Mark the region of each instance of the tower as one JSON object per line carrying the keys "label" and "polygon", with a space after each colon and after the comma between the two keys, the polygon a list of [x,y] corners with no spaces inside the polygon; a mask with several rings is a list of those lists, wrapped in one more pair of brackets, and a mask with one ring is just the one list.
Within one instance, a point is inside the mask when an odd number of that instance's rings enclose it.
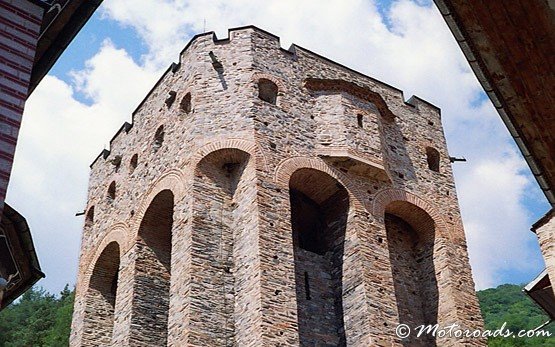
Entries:
{"label": "tower", "polygon": [[[297,46],[282,50],[276,36],[254,27],[230,29],[228,39],[220,40],[212,33],[195,36],[180,54],[179,62],[168,69],[133,114],[132,124],[125,123],[105,150],[92,164],[71,337],[71,346],[279,346],[347,346],[435,345],[430,337],[399,339],[395,334],[396,325],[449,324],[475,329],[482,326],[466,251],[466,244],[438,108],[414,96],[405,102],[401,91]],[[436,340],[441,346],[484,345],[483,340],[444,338]]]}

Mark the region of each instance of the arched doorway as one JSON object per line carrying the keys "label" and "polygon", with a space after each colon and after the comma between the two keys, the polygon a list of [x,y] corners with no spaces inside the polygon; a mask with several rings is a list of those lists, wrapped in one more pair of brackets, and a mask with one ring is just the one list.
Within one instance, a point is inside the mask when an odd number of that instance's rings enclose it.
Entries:
{"label": "arched doorway", "polygon": [[171,249],[174,203],[174,194],[169,190],[163,190],[155,196],[148,208],[141,222],[135,247],[136,256],[133,294],[132,325],[131,340],[139,342],[143,345],[165,346],[167,342],[171,271]]}
{"label": "arched doorway", "polygon": [[248,153],[234,148],[225,148],[210,153],[201,160],[196,167],[193,186],[193,211],[191,291],[191,339],[200,345],[213,346],[229,346],[244,343],[255,338],[250,334],[257,329],[246,324],[235,326],[237,317],[247,320],[255,321],[257,313],[250,309],[254,304],[249,293],[256,282],[251,274],[253,264],[257,261],[257,256],[251,245],[257,242],[257,207],[256,172],[253,161]]}
{"label": "arched doorway", "polygon": [[[436,324],[438,320],[438,287],[434,262],[435,224],[432,218],[422,209],[410,203],[403,201],[395,201],[388,204],[385,209],[385,224],[396,299],[400,324],[407,324],[412,330],[421,325]],[[419,337],[413,334],[402,341],[405,346],[436,346],[435,338],[430,334]]]}
{"label": "arched doorway", "polygon": [[301,346],[327,345],[342,346],[346,345],[343,311],[343,263],[344,243],[349,207],[349,198],[347,190],[338,182],[326,173],[312,169],[299,169],[293,173],[289,181],[292,231],[294,254],[299,338]]}
{"label": "arched doorway", "polygon": [[111,344],[114,324],[114,312],[117,294],[120,260],[120,249],[118,243],[112,241],[104,249],[96,261],[89,283],[89,287],[85,295],[85,304],[83,336],[82,343],[85,346],[105,346]]}

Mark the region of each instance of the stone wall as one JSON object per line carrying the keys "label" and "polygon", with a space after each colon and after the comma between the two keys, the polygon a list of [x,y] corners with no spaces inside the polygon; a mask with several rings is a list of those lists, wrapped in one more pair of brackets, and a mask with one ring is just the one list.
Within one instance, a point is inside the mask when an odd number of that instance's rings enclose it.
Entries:
{"label": "stone wall", "polygon": [[533,225],[532,230],[537,236],[539,244],[544,260],[548,275],[552,283],[555,282],[555,211],[553,208],[544,216]]}
{"label": "stone wall", "polygon": [[[180,54],[179,63],[171,66],[133,114],[133,123],[124,125],[111,142],[110,151],[105,151],[92,163],[87,211],[95,211],[84,227],[71,340],[71,346],[94,346],[99,344],[85,340],[82,328],[88,305],[85,299],[92,271],[104,247],[114,241],[121,247],[121,254],[112,345],[231,346],[278,346],[310,344],[307,339],[339,346],[408,345],[395,336],[395,328],[402,320],[401,300],[396,289],[396,264],[392,261],[385,215],[390,213],[424,236],[423,242],[400,267],[405,272],[409,266],[422,267],[417,298],[406,300],[437,303],[429,315],[415,314],[411,324],[436,321],[442,324],[454,323],[477,329],[483,325],[474,290],[453,179],[438,108],[414,97],[405,102],[401,91],[296,46],[283,50],[277,37],[252,26],[230,30],[228,39],[218,40],[211,34],[197,35]],[[139,291],[140,274],[156,276],[158,266],[141,260],[141,226],[158,194],[167,190],[173,195],[173,205],[161,213],[172,214],[169,301],[167,316],[167,342],[159,338],[156,344],[144,336],[150,326],[132,318],[142,309],[135,297],[156,300],[158,289]],[[301,208],[301,216],[317,215],[315,237],[326,241],[320,251],[301,246],[292,235],[306,232],[292,225],[292,196],[296,190],[312,201],[312,211]],[[485,340],[438,340],[441,346],[484,346]],[[436,148],[440,156],[438,173],[428,167],[426,147]],[[159,223],[152,229],[167,234],[167,224]],[[258,80],[265,81],[261,101]],[[307,282],[311,289],[311,300],[307,300]],[[425,266],[410,264],[425,259]]]}

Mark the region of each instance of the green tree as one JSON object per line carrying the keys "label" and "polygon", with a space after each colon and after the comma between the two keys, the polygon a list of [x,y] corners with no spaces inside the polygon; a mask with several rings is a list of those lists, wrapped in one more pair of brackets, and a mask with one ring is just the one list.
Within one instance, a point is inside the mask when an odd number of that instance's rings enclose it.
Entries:
{"label": "green tree", "polygon": [[69,289],[68,284],[60,294],[60,298],[58,303],[58,307],[56,311],[56,318],[54,324],[48,331],[43,341],[43,346],[50,346],[54,347],[59,346],[68,346],[70,333],[74,299],[74,292]]}
{"label": "green tree", "polygon": [[[505,322],[507,328],[513,332],[517,332],[521,330],[533,330],[549,320],[549,317],[522,292],[522,286],[507,284],[497,287],[477,292],[481,310],[484,320],[486,329],[493,331],[502,327]],[[543,329],[553,333],[552,337],[518,338],[513,338],[493,337],[488,340],[488,346],[492,347],[509,346],[555,346],[555,329],[553,323]]]}
{"label": "green tree", "polygon": [[32,288],[21,296],[19,301],[12,304],[0,312],[0,347],[37,347],[41,346],[56,347],[67,346],[68,344],[73,304],[74,293],[66,286],[59,296],[57,297],[48,293],[43,289]]}

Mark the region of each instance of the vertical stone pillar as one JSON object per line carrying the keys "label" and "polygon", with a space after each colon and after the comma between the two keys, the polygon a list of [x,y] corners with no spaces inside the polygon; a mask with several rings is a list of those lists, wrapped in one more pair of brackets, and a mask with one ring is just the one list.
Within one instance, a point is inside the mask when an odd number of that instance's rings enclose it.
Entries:
{"label": "vertical stone pillar", "polygon": [[[83,331],[83,325],[85,305],[85,296],[87,285],[85,283],[90,275],[80,268],[77,283],[76,283],[74,304],[73,311],[71,328],[71,332],[69,342],[69,347],[74,347],[81,346],[81,342]],[[83,256],[81,256],[80,263],[82,262]]]}
{"label": "vertical stone pillar", "polygon": [[366,304],[368,312],[368,328],[366,332],[371,342],[367,345],[387,346],[392,344],[399,339],[395,335],[395,328],[399,323],[395,293],[385,227],[383,220],[373,219],[370,214],[367,212],[359,214],[357,219],[358,223],[359,247],[363,264],[362,269],[364,284],[366,295]]}
{"label": "vertical stone pillar", "polygon": [[[174,223],[172,229],[172,251],[171,260],[172,276],[170,288],[170,301],[168,327],[168,346],[180,347],[189,345],[190,320],[190,312],[191,300],[190,296],[191,284],[192,219],[191,208],[193,197],[190,189],[180,201],[176,201],[174,212]],[[190,188],[191,182],[189,182],[188,188]]]}
{"label": "vertical stone pillar", "polygon": [[361,220],[363,214],[362,211],[356,211],[352,203],[348,217],[345,235],[343,261],[343,276],[342,280],[343,294],[343,316],[346,340],[347,346],[370,346],[374,340],[372,337],[376,333],[373,327],[382,325],[381,319],[379,319],[370,304],[368,289],[365,285],[365,278],[368,274],[368,270],[373,271],[373,269],[366,269],[364,260],[365,252],[362,248],[363,242],[361,238],[364,226]]}
{"label": "vertical stone pillar", "polygon": [[259,206],[260,226],[259,249],[260,254],[261,280],[262,332],[264,346],[299,346],[297,316],[295,276],[293,244],[290,216],[289,216],[290,206],[288,190],[283,187],[276,187],[273,181],[261,179],[259,190],[259,198],[261,202]]}
{"label": "vertical stone pillar", "polygon": [[546,215],[533,225],[532,231],[536,233],[542,254],[544,258],[545,264],[551,283],[555,283],[555,214],[555,210],[551,209]]}
{"label": "vertical stone pillar", "polygon": [[131,321],[133,302],[133,288],[135,272],[135,247],[131,247],[131,249],[122,255],[121,259],[118,283],[118,287],[115,308],[116,315],[114,321],[114,328],[112,340],[112,346],[130,346]]}

